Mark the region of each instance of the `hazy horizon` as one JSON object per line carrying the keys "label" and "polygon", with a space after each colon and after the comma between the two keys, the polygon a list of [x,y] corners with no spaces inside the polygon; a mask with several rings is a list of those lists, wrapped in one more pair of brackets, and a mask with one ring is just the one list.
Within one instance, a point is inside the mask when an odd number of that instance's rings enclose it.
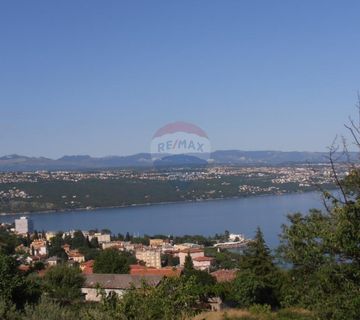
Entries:
{"label": "hazy horizon", "polygon": [[[6,154],[0,154],[0,158],[15,156],[20,156],[32,158],[44,158],[52,160],[56,160],[60,159],[64,157],[83,157],[88,156],[92,158],[96,158],[117,157],[129,157],[140,154],[152,154],[149,152],[143,151],[145,152],[138,152],[130,154],[108,154],[100,155],[96,156],[91,154],[64,154],[59,157],[49,157],[41,155],[30,155],[18,153]],[[270,152],[293,153],[326,153],[330,150],[315,151],[301,150],[260,150],[251,150],[231,149],[221,149],[217,150],[214,150],[210,153],[219,152],[224,152],[231,151],[238,152],[236,151],[245,152]],[[349,151],[352,153],[356,153],[358,151]]]}

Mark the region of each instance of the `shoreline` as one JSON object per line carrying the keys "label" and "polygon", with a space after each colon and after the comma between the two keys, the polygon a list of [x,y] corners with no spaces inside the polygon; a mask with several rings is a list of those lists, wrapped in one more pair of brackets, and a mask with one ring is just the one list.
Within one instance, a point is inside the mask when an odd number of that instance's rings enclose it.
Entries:
{"label": "shoreline", "polygon": [[193,200],[166,201],[162,202],[146,203],[133,204],[116,206],[94,207],[89,207],[69,209],[65,209],[49,210],[29,212],[29,211],[24,212],[8,213],[0,213],[0,217],[22,215],[45,214],[45,213],[52,214],[68,212],[73,212],[96,211],[106,209],[118,209],[136,207],[155,206],[175,204],[198,203],[204,202],[217,201],[222,201],[238,199],[253,198],[259,197],[276,196],[282,196],[286,195],[306,193],[317,192],[321,193],[321,191],[315,190],[310,190],[306,191],[300,191],[288,192],[277,194],[267,194],[249,195],[218,198],[207,199]]}

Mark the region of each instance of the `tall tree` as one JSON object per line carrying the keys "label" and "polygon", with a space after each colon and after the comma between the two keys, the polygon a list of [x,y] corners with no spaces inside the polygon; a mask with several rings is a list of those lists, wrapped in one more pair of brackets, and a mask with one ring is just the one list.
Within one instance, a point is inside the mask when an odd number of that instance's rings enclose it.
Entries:
{"label": "tall tree", "polygon": [[116,274],[127,273],[129,272],[129,265],[136,262],[136,258],[130,254],[125,252],[120,252],[115,249],[106,249],[101,252],[95,259],[94,266],[94,273],[114,273]]}
{"label": "tall tree", "polygon": [[267,304],[274,307],[279,305],[278,292],[278,283],[279,273],[277,268],[274,264],[272,256],[269,249],[266,244],[261,229],[257,228],[254,240],[249,243],[240,260],[238,274],[234,282],[234,297],[240,305],[245,307],[254,304]]}
{"label": "tall tree", "polygon": [[184,265],[184,273],[190,272],[195,269],[194,268],[193,262],[190,254],[189,252],[185,258]]}

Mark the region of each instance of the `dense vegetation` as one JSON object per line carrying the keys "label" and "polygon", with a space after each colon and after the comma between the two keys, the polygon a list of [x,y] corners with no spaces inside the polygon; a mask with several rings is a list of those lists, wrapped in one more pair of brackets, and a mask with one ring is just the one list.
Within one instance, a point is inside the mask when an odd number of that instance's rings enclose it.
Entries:
{"label": "dense vegetation", "polygon": [[[244,311],[219,315],[221,319],[286,320],[360,320],[360,169],[354,166],[343,180],[338,181],[341,193],[341,197],[335,197],[329,193],[325,193],[326,211],[312,210],[306,215],[295,213],[288,216],[288,223],[281,228],[280,244],[275,253],[271,252],[265,242],[261,230],[257,228],[254,239],[240,255],[207,249],[207,254],[214,256],[218,267],[239,269],[235,278],[232,282],[217,283],[211,275],[202,271],[194,270],[190,256],[187,257],[183,273],[179,278],[166,278],[155,288],[144,283],[142,288],[130,290],[120,299],[113,295],[107,296],[98,288],[103,300],[98,304],[83,303],[80,289],[84,279],[77,266],[60,265],[49,270],[43,278],[37,275],[38,265],[26,272],[18,270],[14,248],[21,242],[29,242],[27,238],[20,239],[4,230],[0,230],[0,318],[8,320],[25,319],[63,320],[76,318],[80,320],[114,319],[127,320],[167,320],[188,319],[200,313],[209,307],[209,301],[219,296],[225,304]],[[71,239],[64,239],[60,233],[55,237],[50,249],[60,257],[62,253],[62,246],[65,241],[74,249],[82,250],[95,257],[95,271],[100,272],[126,272],[134,257],[111,250],[99,251],[97,243],[90,241],[79,232]],[[172,239],[176,242],[187,241],[196,241],[204,244],[211,243],[214,239],[197,236],[186,236]],[[149,241],[148,236],[137,240],[145,243]],[[131,235],[117,236],[129,240]],[[214,238],[226,238],[226,234]]]}
{"label": "dense vegetation", "polygon": [[[193,269],[191,258],[187,257],[183,275],[179,278],[165,279],[156,289],[145,285],[139,290],[131,290],[120,300],[113,296],[103,298],[102,303],[93,305],[81,302],[80,289],[83,279],[77,267],[60,266],[52,268],[42,279],[32,272],[22,273],[16,269],[17,261],[11,256],[17,241],[15,237],[2,230],[0,234],[1,245],[0,264],[0,310],[2,319],[35,319],[41,313],[41,319],[177,319],[185,319],[204,310],[210,298],[218,296],[229,305],[250,310],[237,319],[305,319],[355,320],[360,318],[360,192],[360,171],[353,171],[343,183],[347,198],[343,200],[338,200],[329,195],[331,206],[327,212],[312,210],[306,215],[296,213],[288,216],[289,223],[283,226],[283,230],[280,236],[281,244],[275,257],[267,247],[260,229],[256,231],[254,239],[240,256],[226,252],[217,253],[209,249],[208,253],[218,258],[217,262],[221,267],[238,268],[238,272],[235,280],[227,283],[218,283],[207,273]],[[126,272],[131,259],[112,250],[104,250],[96,257],[98,272]],[[81,248],[96,249],[96,243],[92,244],[79,233],[72,240],[67,239],[73,248]],[[54,246],[58,251],[63,241],[60,234],[55,238]],[[222,319],[236,319],[226,314]]]}
{"label": "dense vegetation", "polygon": [[[125,206],[135,204],[141,204],[183,201],[190,200],[223,198],[255,195],[251,192],[239,191],[239,186],[246,184],[254,187],[267,188],[273,186],[272,181],[276,176],[270,175],[262,177],[231,176],[218,179],[210,179],[195,181],[184,181],[176,180],[172,181],[131,179],[111,179],[107,180],[93,179],[78,181],[47,181],[8,183],[0,183],[0,190],[20,189],[24,191],[32,197],[28,200],[19,198],[11,199],[0,198],[0,212],[10,213],[55,210],[66,210],[92,207],[90,208]],[[316,190],[316,186],[308,187],[301,186],[297,183],[286,183],[279,186],[282,192],[290,192]],[[256,191],[257,195],[275,193],[275,191],[264,191]]]}

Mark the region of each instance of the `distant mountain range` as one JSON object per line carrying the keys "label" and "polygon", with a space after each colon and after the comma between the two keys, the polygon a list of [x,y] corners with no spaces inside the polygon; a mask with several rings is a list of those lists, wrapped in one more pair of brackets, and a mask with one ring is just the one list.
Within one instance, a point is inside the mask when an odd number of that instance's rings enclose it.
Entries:
{"label": "distant mountain range", "polygon": [[[125,156],[92,157],[88,155],[84,155],[64,156],[58,159],[53,159],[42,157],[30,157],[18,155],[7,155],[0,158],[0,171],[23,171],[46,170],[76,170],[99,169],[114,168],[137,167],[149,167],[153,165],[152,158],[150,153],[140,153],[135,155]],[[263,151],[251,151],[227,150],[225,151],[216,151],[212,153],[210,163],[228,165],[279,165],[309,163],[327,163],[328,152],[301,152]],[[206,162],[195,157],[177,155],[165,157],[164,159],[156,162],[156,165],[170,166],[191,165],[202,165]],[[357,153],[350,153],[351,158],[356,159]]]}

